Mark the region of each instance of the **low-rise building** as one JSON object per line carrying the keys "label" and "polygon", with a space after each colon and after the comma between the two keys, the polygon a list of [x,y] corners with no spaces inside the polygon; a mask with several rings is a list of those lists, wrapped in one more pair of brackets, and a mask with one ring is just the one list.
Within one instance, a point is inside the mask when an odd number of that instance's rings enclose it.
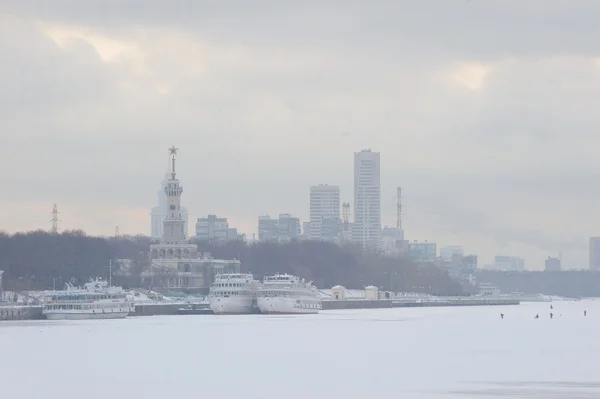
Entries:
{"label": "low-rise building", "polygon": [[436,243],[426,242],[428,241],[420,242],[415,241],[408,244],[408,253],[411,260],[418,263],[423,262],[434,262],[436,258],[437,254]]}
{"label": "low-rise building", "polygon": [[452,261],[453,258],[455,254],[461,255],[462,257],[463,253],[463,247],[459,245],[452,245],[440,248],[439,252],[440,258],[441,258],[445,261]]}
{"label": "low-rise building", "polygon": [[279,242],[285,242],[299,238],[301,234],[300,219],[287,213],[285,214],[280,214],[279,217],[277,227],[277,234]]}
{"label": "low-rise building", "polygon": [[514,271],[521,271],[525,270],[524,259],[519,257],[513,256],[497,255],[494,259],[494,263],[488,266],[488,268],[493,270]]}
{"label": "low-rise building", "polygon": [[222,217],[218,217],[215,215],[209,215],[205,218],[198,218],[195,227],[196,233],[194,238],[198,241],[207,241],[211,242],[222,243],[230,241],[234,241],[238,239],[238,234],[237,229],[230,227],[226,218]]}
{"label": "low-rise building", "polygon": [[382,230],[379,248],[379,252],[385,256],[395,257],[402,255],[406,253],[408,249],[408,242],[404,240],[404,233],[403,229],[394,228],[390,227],[384,227]]}
{"label": "low-rise building", "polygon": [[299,239],[301,235],[300,219],[289,214],[285,213],[286,214],[280,214],[278,219],[271,218],[269,215],[259,216],[258,221],[258,233],[260,242],[285,242],[296,239]]}

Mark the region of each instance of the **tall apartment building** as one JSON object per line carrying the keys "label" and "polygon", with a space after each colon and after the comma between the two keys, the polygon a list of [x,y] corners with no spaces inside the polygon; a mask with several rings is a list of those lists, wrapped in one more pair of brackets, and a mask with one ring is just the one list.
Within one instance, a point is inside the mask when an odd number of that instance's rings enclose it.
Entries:
{"label": "tall apartment building", "polygon": [[310,186],[310,233],[307,238],[315,240],[334,240],[340,238],[340,226],[341,222],[340,215],[340,190],[338,186],[322,185]]}
{"label": "tall apartment building", "polygon": [[560,258],[558,258],[548,257],[548,258],[545,262],[545,269],[544,269],[546,272],[561,271],[561,262]]}
{"label": "tall apartment building", "polygon": [[352,238],[354,242],[360,245],[365,249],[377,249],[381,238],[381,204],[380,181],[380,153],[369,150],[363,150],[354,154],[354,221],[352,233]]}
{"label": "tall apartment building", "polygon": [[590,237],[589,242],[589,269],[595,271],[600,271],[600,237]]}

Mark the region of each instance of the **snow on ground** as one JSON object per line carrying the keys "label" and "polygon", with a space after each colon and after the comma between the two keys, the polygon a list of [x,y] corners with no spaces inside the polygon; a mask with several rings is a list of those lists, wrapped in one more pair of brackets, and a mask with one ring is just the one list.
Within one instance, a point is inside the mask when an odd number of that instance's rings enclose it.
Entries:
{"label": "snow on ground", "polygon": [[583,399],[600,397],[600,378],[594,358],[600,351],[600,301],[526,303],[519,306],[442,308],[413,308],[325,311],[317,315],[279,316],[250,315],[244,316],[174,316],[134,317],[122,320],[88,321],[21,321],[0,323],[0,398],[43,398],[80,399],[142,397],[146,399],[196,397],[225,398],[360,398],[377,397],[427,399],[436,398],[556,398]]}

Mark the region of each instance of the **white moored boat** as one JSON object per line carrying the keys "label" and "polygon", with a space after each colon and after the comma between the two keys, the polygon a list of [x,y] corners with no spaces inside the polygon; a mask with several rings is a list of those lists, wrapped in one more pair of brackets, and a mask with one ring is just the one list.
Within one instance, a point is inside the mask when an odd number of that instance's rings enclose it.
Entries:
{"label": "white moored boat", "polygon": [[220,274],[215,277],[215,282],[211,284],[208,297],[209,306],[215,314],[247,314],[256,312],[256,300],[258,291],[260,287],[260,282],[254,279],[253,275],[249,273],[234,273],[232,274]]}
{"label": "white moored boat", "polygon": [[131,293],[126,292],[120,287],[111,287],[105,280],[95,279],[85,284],[83,289],[78,289],[67,283],[66,291],[55,291],[45,296],[44,301],[44,308],[42,312],[48,320],[70,320],[93,319],[112,319],[125,318],[130,313],[135,311],[134,301],[134,297]]}
{"label": "white moored boat", "polygon": [[277,274],[277,275],[265,277],[263,281],[263,287],[259,290],[257,302],[259,308],[262,313],[269,314],[314,314],[319,312],[322,308],[321,298],[318,289],[310,282],[306,282],[296,276],[285,274]]}

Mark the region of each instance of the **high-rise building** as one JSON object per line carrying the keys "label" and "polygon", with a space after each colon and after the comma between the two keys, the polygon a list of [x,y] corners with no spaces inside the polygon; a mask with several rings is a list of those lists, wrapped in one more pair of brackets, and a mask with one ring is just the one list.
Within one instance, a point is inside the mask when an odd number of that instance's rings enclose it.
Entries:
{"label": "high-rise building", "polygon": [[365,249],[378,249],[381,233],[381,205],[380,182],[380,153],[369,150],[363,150],[354,154],[354,221],[352,233],[353,241],[361,246]]}
{"label": "high-rise building", "polygon": [[589,270],[600,271],[600,237],[590,237],[589,242]]}
{"label": "high-rise building", "polygon": [[545,262],[545,271],[547,272],[556,271],[560,271],[561,269],[561,262],[559,258],[548,257],[548,258]]}
{"label": "high-rise building", "polygon": [[209,215],[205,218],[198,218],[196,224],[196,233],[195,238],[200,241],[219,242],[223,242],[234,241],[238,239],[238,233],[236,228],[230,228],[228,223],[227,218],[220,218],[215,215]]}
{"label": "high-rise building", "polygon": [[[161,187],[158,191],[158,205],[151,209],[151,237],[155,239],[161,239],[163,235],[163,224],[168,212],[166,187],[170,178],[170,158],[167,172],[161,184]],[[189,215],[186,207],[181,207],[181,214],[184,221],[184,231],[187,237],[188,231],[188,219]]]}
{"label": "high-rise building", "polygon": [[310,234],[307,238],[315,240],[334,240],[340,238],[340,226],[341,222],[340,215],[340,190],[338,186],[322,185],[310,186]]}

